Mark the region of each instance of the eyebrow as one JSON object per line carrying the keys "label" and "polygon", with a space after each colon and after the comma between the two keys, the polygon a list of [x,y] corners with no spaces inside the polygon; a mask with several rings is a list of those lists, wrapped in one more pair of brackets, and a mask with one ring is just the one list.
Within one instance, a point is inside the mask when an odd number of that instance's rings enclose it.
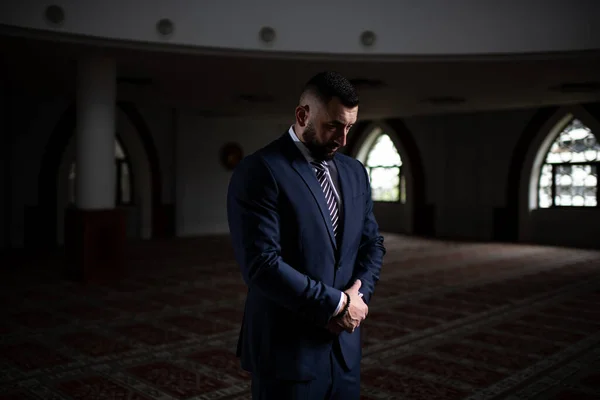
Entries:
{"label": "eyebrow", "polygon": [[[346,124],[338,120],[333,120],[328,122],[331,124],[339,125],[343,126],[346,126]],[[348,124],[351,126],[354,124]]]}

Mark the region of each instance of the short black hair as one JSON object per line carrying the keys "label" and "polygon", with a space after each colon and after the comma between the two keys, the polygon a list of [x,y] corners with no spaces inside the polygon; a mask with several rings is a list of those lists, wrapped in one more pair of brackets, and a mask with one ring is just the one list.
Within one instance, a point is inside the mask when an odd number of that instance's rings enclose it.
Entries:
{"label": "short black hair", "polygon": [[359,104],[358,94],[353,84],[345,77],[339,73],[332,71],[325,71],[313,76],[306,84],[303,91],[303,94],[309,92],[313,94],[326,105],[334,97],[339,98],[341,103],[346,107],[353,108]]}

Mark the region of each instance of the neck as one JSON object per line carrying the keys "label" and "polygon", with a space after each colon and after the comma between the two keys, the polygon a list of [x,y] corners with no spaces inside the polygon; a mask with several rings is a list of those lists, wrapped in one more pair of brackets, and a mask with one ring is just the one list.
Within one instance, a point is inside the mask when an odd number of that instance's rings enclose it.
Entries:
{"label": "neck", "polygon": [[300,127],[296,122],[293,127],[294,132],[298,138],[302,143],[306,143],[304,137],[304,129]]}

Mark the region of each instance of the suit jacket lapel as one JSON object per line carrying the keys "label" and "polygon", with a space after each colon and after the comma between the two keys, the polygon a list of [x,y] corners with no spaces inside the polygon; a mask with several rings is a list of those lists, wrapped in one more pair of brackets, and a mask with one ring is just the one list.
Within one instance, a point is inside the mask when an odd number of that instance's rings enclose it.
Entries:
{"label": "suit jacket lapel", "polygon": [[308,162],[304,159],[295,159],[292,163],[293,168],[296,170],[310,190],[319,207],[322,216],[325,223],[333,246],[337,247],[335,236],[333,230],[330,213],[325,200],[322,187],[318,182],[316,176]]}
{"label": "suit jacket lapel", "polygon": [[292,167],[300,176],[309,189],[320,210],[322,217],[330,238],[333,247],[337,248],[336,239],[333,230],[330,213],[326,203],[322,188],[319,183],[313,170],[293,141],[288,132],[286,132],[281,138],[282,147],[291,160]]}
{"label": "suit jacket lapel", "polygon": [[346,165],[339,157],[335,157],[334,160],[338,173],[338,177],[340,189],[340,196],[342,200],[343,220],[342,231],[337,234],[341,235],[340,246],[340,255],[344,255],[342,251],[348,237],[347,233],[350,227],[352,214],[351,209],[352,191],[348,180],[349,174],[347,170]]}

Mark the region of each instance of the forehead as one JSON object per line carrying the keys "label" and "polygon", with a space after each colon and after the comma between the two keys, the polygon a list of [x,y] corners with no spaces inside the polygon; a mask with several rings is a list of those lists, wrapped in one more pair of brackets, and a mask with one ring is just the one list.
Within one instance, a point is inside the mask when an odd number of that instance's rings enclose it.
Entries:
{"label": "forehead", "polygon": [[324,114],[325,120],[330,122],[335,121],[347,125],[353,124],[356,122],[358,113],[358,106],[354,107],[347,107],[342,104],[339,99],[334,97],[327,105],[324,109]]}

